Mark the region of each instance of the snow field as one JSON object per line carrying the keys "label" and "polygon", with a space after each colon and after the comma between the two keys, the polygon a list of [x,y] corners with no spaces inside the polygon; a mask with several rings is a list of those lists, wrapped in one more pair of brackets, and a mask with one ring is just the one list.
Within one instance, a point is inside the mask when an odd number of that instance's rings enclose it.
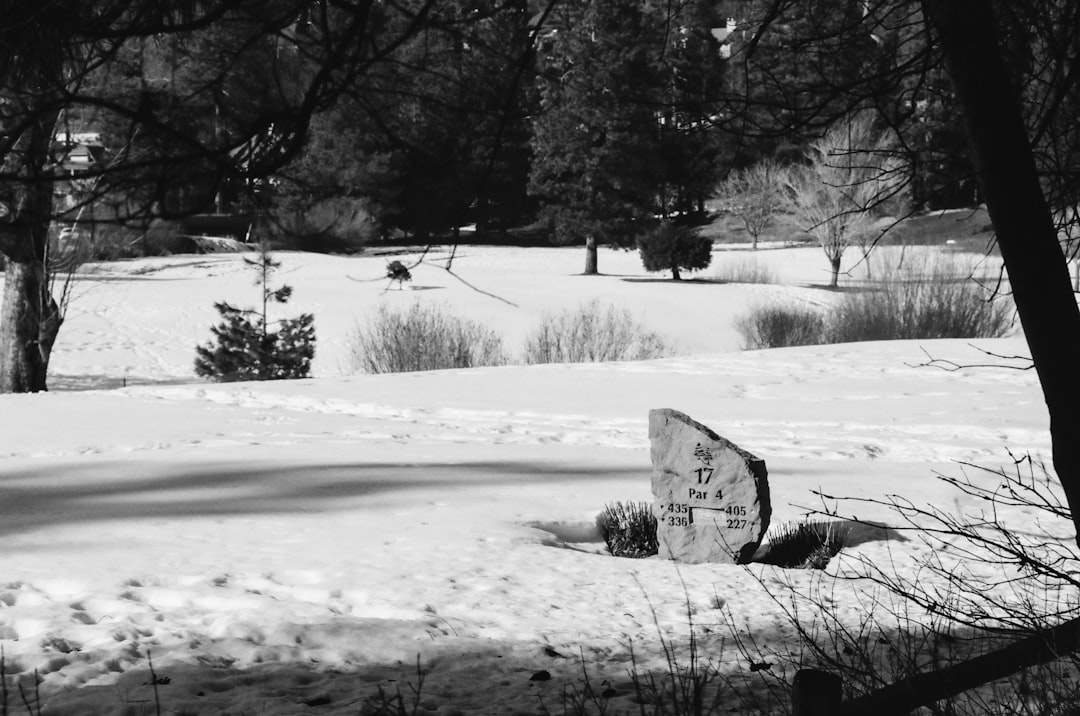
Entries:
{"label": "snow field", "polygon": [[[734,677],[751,677],[726,624],[762,648],[792,648],[794,633],[775,602],[822,585],[837,613],[855,625],[866,618],[876,590],[863,580],[834,580],[864,559],[912,570],[929,548],[893,530],[860,527],[854,545],[822,575],[764,566],[687,565],[606,556],[594,518],[612,500],[650,500],[647,416],[651,407],[679,408],[768,462],[775,523],[799,519],[827,494],[877,499],[893,494],[951,509],[975,508],[934,476],[960,472],[955,460],[996,466],[1010,462],[1005,450],[1049,456],[1045,413],[1034,374],[1005,369],[945,371],[920,366],[929,356],[986,363],[980,348],[1006,355],[1023,353],[1023,340],[889,342],[737,353],[732,316],[770,295],[830,297],[811,285],[824,277],[818,248],[759,251],[787,284],[778,286],[645,281],[636,254],[601,253],[602,278],[580,277],[580,250],[461,248],[454,272],[502,301],[477,292],[432,263],[414,269],[414,291],[383,291],[382,257],[341,258],[284,253],[281,280],[295,287],[287,312],[314,311],[319,338],[315,379],[274,383],[203,384],[192,377],[194,345],[209,338],[213,300],[252,301],[254,292],[237,256],[177,257],[110,264],[90,273],[57,345],[55,385],[83,390],[0,398],[0,637],[9,681],[31,685],[37,670],[47,714],[155,713],[157,698],[167,714],[355,714],[378,693],[417,684],[417,660],[425,675],[420,712],[446,715],[558,713],[564,688],[580,688],[584,674],[613,688],[612,711],[631,711],[630,644],[641,673],[664,673],[661,637],[685,657],[692,620],[704,655]],[[436,299],[518,341],[546,311],[574,308],[593,297],[630,308],[647,327],[674,338],[683,349],[677,357],[639,363],[499,367],[378,376],[341,376],[347,332],[373,305]],[[894,513],[860,503],[858,518],[897,527]],[[1029,525],[1033,516],[1016,509],[1002,519]]]}

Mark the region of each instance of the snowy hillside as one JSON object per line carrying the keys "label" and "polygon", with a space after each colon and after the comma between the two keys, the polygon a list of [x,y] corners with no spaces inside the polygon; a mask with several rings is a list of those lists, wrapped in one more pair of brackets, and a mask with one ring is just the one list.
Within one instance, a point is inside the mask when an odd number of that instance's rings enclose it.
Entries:
{"label": "snowy hillside", "polygon": [[[607,680],[614,713],[636,709],[628,676],[631,642],[640,673],[665,672],[659,639],[687,648],[689,611],[705,655],[730,674],[753,677],[725,622],[761,648],[793,646],[791,628],[774,601],[815,580],[813,573],[764,566],[677,565],[656,559],[632,560],[607,556],[594,524],[606,502],[649,499],[648,410],[676,407],[767,461],[776,523],[795,520],[822,503],[814,491],[870,499],[898,493],[918,503],[965,510],[967,499],[937,479],[934,472],[959,475],[958,460],[996,466],[1010,461],[1005,449],[1050,458],[1045,412],[1034,373],[998,368],[945,371],[921,366],[929,355],[962,363],[986,362],[979,348],[1005,355],[1023,354],[1023,340],[891,342],[740,352],[732,320],[749,306],[776,295],[825,304],[825,263],[817,248],[759,251],[782,285],[687,282],[680,286],[643,273],[636,254],[601,253],[601,278],[582,277],[579,249],[461,248],[449,273],[438,256],[413,269],[412,290],[385,290],[384,258],[282,254],[281,280],[295,289],[285,313],[313,311],[319,340],[313,380],[209,385],[193,377],[194,345],[208,339],[215,300],[253,303],[252,279],[237,256],[185,256],[103,265],[84,275],[55,352],[50,394],[0,396],[0,637],[8,680],[32,689],[36,669],[46,714],[173,713],[204,714],[358,714],[383,692],[417,684],[417,659],[425,678],[419,714],[562,714],[562,691]],[[375,305],[435,301],[500,331],[514,351],[544,313],[576,307],[592,297],[623,307],[678,346],[677,356],[641,363],[499,367],[399,375],[344,375],[349,332]],[[927,547],[888,530],[863,529],[846,555],[913,568]],[[829,586],[836,612],[858,624],[873,586],[856,579]],[[863,506],[858,518],[895,527],[895,514]],[[749,252],[716,252],[714,269]],[[6,696],[13,713],[24,709],[19,694]],[[848,569],[843,559],[829,566],[830,576]]]}

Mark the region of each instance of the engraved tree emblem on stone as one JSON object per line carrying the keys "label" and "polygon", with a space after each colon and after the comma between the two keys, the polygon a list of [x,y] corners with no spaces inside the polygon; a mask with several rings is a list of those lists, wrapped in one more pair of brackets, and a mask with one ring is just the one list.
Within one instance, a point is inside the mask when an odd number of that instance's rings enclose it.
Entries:
{"label": "engraved tree emblem on stone", "polygon": [[771,513],[767,473],[764,461],[728,441],[683,413],[669,409],[650,410],[649,429],[653,470],[652,485],[660,556],[685,562],[745,563],[752,557],[767,530]]}

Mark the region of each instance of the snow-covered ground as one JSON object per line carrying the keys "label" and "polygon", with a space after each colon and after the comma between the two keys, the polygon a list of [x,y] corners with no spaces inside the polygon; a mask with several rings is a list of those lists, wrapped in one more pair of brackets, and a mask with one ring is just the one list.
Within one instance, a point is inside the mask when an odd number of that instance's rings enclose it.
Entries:
{"label": "snow-covered ground", "polygon": [[[582,250],[460,247],[448,272],[443,251],[429,253],[407,290],[386,289],[384,256],[338,257],[283,253],[279,280],[293,285],[295,297],[282,313],[314,312],[319,342],[312,380],[212,385],[193,378],[193,346],[208,339],[215,300],[254,304],[252,277],[238,256],[181,256],[102,265],[83,275],[53,358],[51,394],[0,396],[0,629],[11,713],[25,711],[16,681],[32,696],[35,670],[48,714],[218,714],[355,714],[398,687],[408,699],[423,672],[419,714],[561,714],[563,690],[608,682],[611,712],[637,712],[629,682],[631,643],[640,674],[666,672],[661,637],[685,654],[693,621],[702,653],[730,674],[753,676],[725,621],[762,649],[795,646],[791,627],[770,594],[784,602],[816,574],[767,566],[688,565],[610,557],[596,532],[594,519],[607,502],[649,499],[648,410],[675,407],[767,460],[776,525],[822,505],[815,492],[866,498],[902,497],[959,511],[970,503],[934,475],[959,473],[958,460],[990,465],[1010,463],[1006,449],[1049,459],[1047,420],[1034,373],[998,368],[945,371],[921,366],[928,356],[984,364],[983,348],[1005,356],[1024,353],[1023,339],[871,343],[739,353],[734,318],[774,296],[825,304],[825,262],[818,248],[779,248],[756,252],[781,285],[668,282],[644,273],[635,253],[601,252],[601,277],[581,277]],[[350,331],[380,302],[396,307],[432,300],[501,332],[513,352],[544,314],[574,307],[593,297],[628,310],[679,348],[675,357],[639,363],[499,367],[379,376],[345,374]],[[925,545],[881,531],[864,533],[845,554],[912,569],[927,553]],[[837,613],[857,623],[865,618],[865,580],[838,580],[828,591]],[[719,249],[703,278],[751,252]],[[893,525],[897,515],[861,504],[858,518]],[[826,579],[847,568],[843,560],[830,564]]]}

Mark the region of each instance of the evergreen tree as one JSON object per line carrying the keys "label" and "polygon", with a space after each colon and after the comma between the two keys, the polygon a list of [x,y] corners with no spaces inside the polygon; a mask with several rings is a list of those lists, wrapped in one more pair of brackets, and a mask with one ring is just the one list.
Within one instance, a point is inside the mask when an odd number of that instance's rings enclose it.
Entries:
{"label": "evergreen tree", "polygon": [[670,270],[674,280],[681,280],[681,270],[698,270],[708,267],[711,262],[712,240],[697,234],[693,228],[683,225],[679,225],[669,220],[660,221],[656,228],[640,236],[636,241],[645,269],[651,272]]}
{"label": "evergreen tree", "polygon": [[728,65],[719,41],[711,30],[721,23],[715,12],[713,3],[702,0],[689,0],[677,5],[659,2],[649,6],[649,24],[653,29],[650,39],[657,111],[657,130],[660,144],[661,172],[657,179],[657,213],[664,217],[703,212],[705,202],[732,160],[733,138],[718,131],[716,124],[723,111],[722,98],[727,81]]}
{"label": "evergreen tree", "polygon": [[[725,0],[723,11],[736,21],[736,31],[728,38],[731,51],[727,87],[738,100],[728,103],[718,121],[740,141],[736,165],[742,167],[770,155],[782,161],[800,159],[804,144],[819,136],[834,119],[858,108],[849,91],[856,85],[865,85],[864,93],[885,105],[897,97],[904,77],[883,70],[892,65],[900,49],[881,40],[893,29],[883,28],[876,15],[867,12],[864,0]],[[758,32],[766,26],[769,32]]]}
{"label": "evergreen tree", "polygon": [[[318,117],[303,156],[286,170],[278,207],[286,213],[335,196],[364,201],[380,225],[422,238],[454,231],[474,221],[480,231],[489,223],[511,223],[519,217],[531,219],[525,188],[528,170],[527,98],[533,72],[528,58],[528,10],[524,0],[502,3],[453,1],[434,6],[424,27],[390,53],[393,60],[373,69],[352,88],[347,99]],[[383,30],[391,36],[397,31],[392,23]]]}
{"label": "evergreen tree", "polygon": [[656,131],[656,112],[646,36],[646,20],[638,4],[630,0],[592,1],[557,5],[552,15],[551,28],[541,44],[539,77],[540,113],[534,124],[533,153],[529,190],[542,200],[542,215],[552,224],[556,242],[584,241],[586,248],[585,274],[598,274],[597,247],[600,243],[628,244],[654,208],[659,148]]}
{"label": "evergreen tree", "polygon": [[943,209],[974,206],[977,202],[975,179],[966,155],[967,149],[960,109],[953,90],[945,73],[941,69],[928,73],[922,81],[912,87],[908,105],[909,110],[898,124],[905,140],[901,147],[910,166],[912,204],[922,209]]}
{"label": "evergreen tree", "polygon": [[341,251],[353,251],[364,246],[388,225],[400,190],[397,185],[398,173],[392,152],[380,150],[370,138],[376,130],[363,116],[353,100],[345,98],[332,108],[313,117],[309,137],[300,155],[280,173],[266,211],[277,231],[307,250],[331,249]]}
{"label": "evergreen tree", "polygon": [[271,303],[286,304],[293,291],[287,284],[273,290],[268,283],[272,273],[281,264],[273,259],[264,241],[258,259],[244,259],[257,273],[256,285],[261,286],[261,309],[240,309],[222,301],[214,304],[223,321],[211,329],[216,341],[196,347],[195,371],[197,375],[220,381],[272,380],[308,377],[314,353],[315,336],[313,315],[305,313],[296,318],[276,320],[277,330],[271,330],[268,309]]}
{"label": "evergreen tree", "polygon": [[539,113],[534,125],[531,191],[541,199],[558,242],[585,241],[587,252],[585,273],[596,273],[596,244],[628,245],[655,217],[676,218],[704,210],[704,202],[727,164],[729,151],[716,126],[725,82],[725,61],[713,29],[718,23],[711,3],[699,0],[678,3],[593,0],[557,7],[540,50]]}

